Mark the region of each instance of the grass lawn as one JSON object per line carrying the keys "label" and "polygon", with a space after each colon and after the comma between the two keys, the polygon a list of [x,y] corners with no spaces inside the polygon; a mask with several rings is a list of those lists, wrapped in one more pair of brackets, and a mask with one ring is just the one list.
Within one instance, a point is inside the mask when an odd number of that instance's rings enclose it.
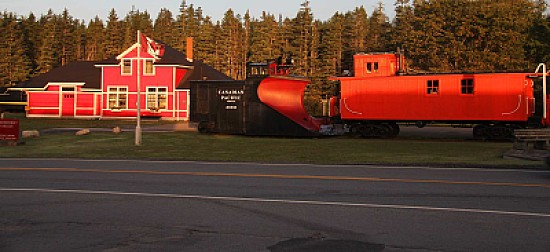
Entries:
{"label": "grass lawn", "polygon": [[[51,128],[112,128],[116,126],[130,128],[135,128],[136,122],[135,120],[92,120],[80,119],[82,120],[59,118],[25,118],[25,115],[20,113],[6,113],[4,118],[12,118],[20,120],[20,130],[41,130]],[[172,121],[146,120],[142,120],[142,125],[147,126],[147,125],[170,124],[176,123]]]}
{"label": "grass lawn", "polygon": [[[77,136],[70,132],[65,133],[45,134],[37,138],[24,139],[25,144],[17,146],[0,146],[0,158],[65,158],[177,160],[222,161],[280,163],[348,164],[381,164],[447,166],[508,167],[541,168],[543,162],[502,159],[502,154],[513,146],[511,142],[484,142],[460,140],[414,139],[367,139],[344,137],[298,138],[253,137],[226,135],[202,135],[195,132],[171,132],[163,133],[143,132],[143,146],[134,146],[134,132],[126,132],[119,134],[108,132],[96,132],[83,136]],[[124,121],[91,121],[60,119],[29,119],[21,118],[21,130],[66,127],[111,127],[124,125]],[[173,122],[163,122],[152,121],[144,123],[156,124]],[[127,126],[135,125],[134,121],[127,121]]]}

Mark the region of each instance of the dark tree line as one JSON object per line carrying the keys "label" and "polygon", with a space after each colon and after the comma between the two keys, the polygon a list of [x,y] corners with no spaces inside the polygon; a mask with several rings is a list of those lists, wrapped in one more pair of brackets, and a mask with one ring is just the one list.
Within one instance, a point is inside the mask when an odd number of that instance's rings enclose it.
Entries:
{"label": "dark tree line", "polygon": [[177,14],[163,7],[154,21],[147,11],[133,10],[121,18],[113,8],[105,22],[97,17],[87,22],[70,16],[68,9],[57,15],[51,11],[38,17],[31,13],[27,16],[21,16],[5,11],[0,15],[0,33],[3,37],[0,41],[0,86],[9,86],[73,61],[82,60],[101,60],[119,54],[135,42],[137,29],[156,39],[162,41],[185,53],[186,37],[193,37],[195,42],[195,57],[236,79],[245,78],[246,62],[257,62],[280,57],[292,57],[295,61],[294,74],[307,76],[313,79],[315,84],[310,87],[309,92],[316,94],[329,92],[333,87],[325,78],[352,69],[352,57],[355,53],[366,52],[395,51],[398,47],[406,50],[409,67],[419,71],[531,70],[540,62],[550,62],[550,19],[545,16],[546,4],[541,0],[395,0],[396,17],[390,21],[386,15],[382,3],[370,13],[362,6],[344,13],[336,12],[330,19],[323,21],[315,18],[307,0],[301,4],[295,17],[284,17],[265,12],[259,17],[252,17],[248,12],[241,15],[229,9],[221,20],[217,21],[203,14],[203,9],[183,0]]}

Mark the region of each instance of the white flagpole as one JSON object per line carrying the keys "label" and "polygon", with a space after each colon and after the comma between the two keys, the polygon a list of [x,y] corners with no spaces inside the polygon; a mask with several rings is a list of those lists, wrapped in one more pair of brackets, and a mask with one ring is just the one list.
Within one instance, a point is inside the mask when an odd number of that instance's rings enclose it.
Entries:
{"label": "white flagpole", "polygon": [[137,32],[137,41],[138,45],[137,50],[138,50],[137,55],[137,104],[136,102],[137,108],[137,113],[135,135],[135,145],[137,146],[141,146],[142,142],[141,116],[141,66],[141,61],[140,57],[141,49],[141,32],[139,29]]}

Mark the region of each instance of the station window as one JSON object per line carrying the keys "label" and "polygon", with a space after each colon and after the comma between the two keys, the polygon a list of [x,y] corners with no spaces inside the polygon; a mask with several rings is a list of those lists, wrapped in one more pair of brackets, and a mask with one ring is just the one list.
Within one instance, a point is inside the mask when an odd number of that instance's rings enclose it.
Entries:
{"label": "station window", "polygon": [[474,94],[474,80],[472,79],[464,79],[462,80],[461,81],[461,93],[464,94]]}
{"label": "station window", "polygon": [[114,110],[127,109],[127,95],[128,91],[127,87],[109,87],[108,91],[108,95],[109,109]]}
{"label": "station window", "polygon": [[65,98],[69,98],[70,99],[74,98],[74,94],[75,88],[73,87],[63,87],[62,86],[61,91],[64,92],[66,93],[62,96]]}
{"label": "station window", "polygon": [[432,95],[438,95],[439,93],[439,80],[428,80],[427,83],[427,94]]}
{"label": "station window", "polygon": [[154,75],[154,63],[153,59],[147,59],[145,60],[144,61],[144,74],[149,75]]}
{"label": "station window", "polygon": [[167,88],[165,87],[148,87],[147,90],[147,107],[149,110],[153,110],[157,111],[161,109],[166,109],[167,107],[167,99],[168,95]]}
{"label": "station window", "polygon": [[130,59],[122,59],[121,66],[121,73],[125,75],[133,74],[132,73],[132,60]]}
{"label": "station window", "polygon": [[73,87],[62,87],[62,92],[74,92],[75,90],[75,88]]}

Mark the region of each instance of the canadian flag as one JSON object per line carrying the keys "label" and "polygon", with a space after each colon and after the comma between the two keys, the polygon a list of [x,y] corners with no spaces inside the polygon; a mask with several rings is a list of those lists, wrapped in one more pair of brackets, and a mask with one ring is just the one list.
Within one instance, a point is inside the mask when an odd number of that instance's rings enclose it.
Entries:
{"label": "canadian flag", "polygon": [[164,54],[165,49],[165,45],[160,43],[158,43],[152,39],[141,33],[141,43],[142,47],[146,49],[148,53],[152,55],[157,58],[161,58]]}

